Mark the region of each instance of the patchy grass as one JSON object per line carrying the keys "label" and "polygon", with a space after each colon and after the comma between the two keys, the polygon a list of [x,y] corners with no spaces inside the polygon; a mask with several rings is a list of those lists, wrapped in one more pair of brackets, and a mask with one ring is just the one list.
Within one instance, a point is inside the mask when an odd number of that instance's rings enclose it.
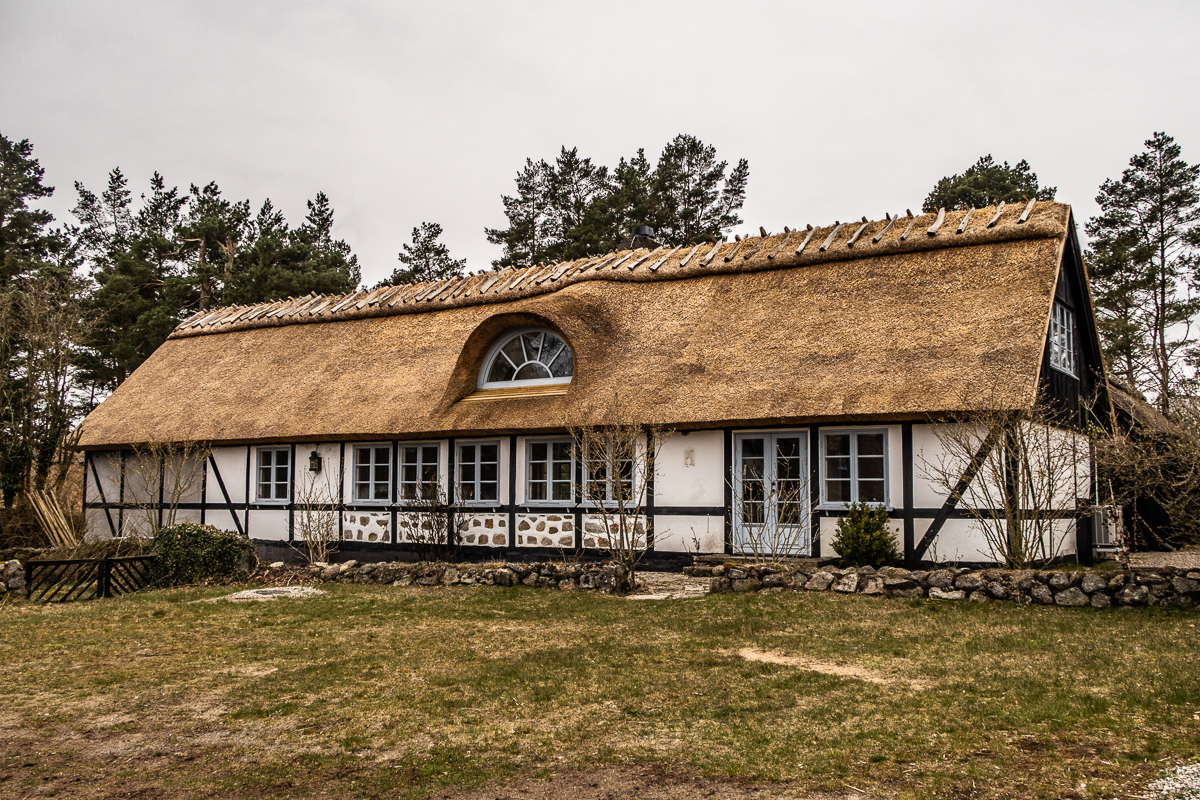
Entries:
{"label": "patchy grass", "polygon": [[1200,687],[1196,612],[1070,610],[799,594],[719,595],[691,600],[632,603],[591,593],[473,588],[452,590],[328,584],[326,598],[238,604],[199,602],[232,589],[181,589],[58,607],[0,607],[0,676],[7,691],[0,713],[0,795],[207,797],[425,797],[490,781],[627,764],[688,765],[709,780],[781,782],[797,791],[844,792],[851,786],[877,796],[908,798],[1108,797],[1135,792],[1167,765],[1200,753]]}

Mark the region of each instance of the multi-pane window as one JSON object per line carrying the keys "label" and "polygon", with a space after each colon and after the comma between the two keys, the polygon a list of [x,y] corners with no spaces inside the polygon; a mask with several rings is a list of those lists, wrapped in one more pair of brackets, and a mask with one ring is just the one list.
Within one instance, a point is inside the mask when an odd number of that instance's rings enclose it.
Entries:
{"label": "multi-pane window", "polygon": [[597,443],[587,448],[584,460],[584,484],[586,495],[584,499],[593,503],[617,503],[623,506],[636,504],[634,472],[635,444],[618,436],[614,441],[607,443]]}
{"label": "multi-pane window", "polygon": [[807,528],[809,497],[807,459],[807,436],[804,432],[781,431],[739,434],[735,437],[734,508],[733,548],[739,552],[773,552],[777,554],[796,554],[808,552],[810,544]]}
{"label": "multi-pane window", "polygon": [[400,498],[405,501],[438,500],[438,486],[439,446],[435,443],[421,445],[400,445]]}
{"label": "multi-pane window", "polygon": [[1056,302],[1053,307],[1050,336],[1050,362],[1052,367],[1076,376],[1076,361],[1074,313],[1063,304]]}
{"label": "multi-pane window", "polygon": [[355,501],[390,501],[391,469],[391,447],[386,445],[355,446],[354,457],[354,472],[353,493]]}
{"label": "multi-pane window", "polygon": [[833,432],[822,434],[822,502],[828,504],[847,504],[858,502],[882,504],[886,502],[886,471],[885,432],[880,431],[864,432]]}
{"label": "multi-pane window", "polygon": [[289,448],[260,448],[257,452],[257,499],[269,501],[287,500],[289,495],[291,454]]}
{"label": "multi-pane window", "polygon": [[543,502],[556,501],[571,502],[573,498],[573,470],[574,466],[573,445],[571,439],[557,441],[532,441],[528,443],[527,480],[527,499],[531,502]]}
{"label": "multi-pane window", "polygon": [[508,337],[494,352],[486,368],[484,387],[514,383],[548,383],[569,382],[573,372],[573,357],[570,349],[560,337],[548,330],[522,331]]}
{"label": "multi-pane window", "polygon": [[478,503],[497,502],[499,498],[499,444],[483,442],[458,445],[457,476],[457,486],[458,496],[461,501]]}

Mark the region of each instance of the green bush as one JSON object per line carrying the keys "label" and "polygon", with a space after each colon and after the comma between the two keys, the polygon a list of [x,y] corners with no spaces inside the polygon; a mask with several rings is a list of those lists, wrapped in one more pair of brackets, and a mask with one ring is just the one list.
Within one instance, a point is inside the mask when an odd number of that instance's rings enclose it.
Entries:
{"label": "green bush", "polygon": [[846,566],[883,566],[898,563],[901,557],[888,526],[889,516],[885,508],[864,503],[850,504],[846,515],[837,521],[837,533],[831,545]]}
{"label": "green bush", "polygon": [[194,583],[209,579],[229,578],[250,572],[257,563],[253,545],[247,537],[207,525],[187,523],[162,528],[156,533],[149,548],[158,558],[155,568],[157,583],[172,585]]}

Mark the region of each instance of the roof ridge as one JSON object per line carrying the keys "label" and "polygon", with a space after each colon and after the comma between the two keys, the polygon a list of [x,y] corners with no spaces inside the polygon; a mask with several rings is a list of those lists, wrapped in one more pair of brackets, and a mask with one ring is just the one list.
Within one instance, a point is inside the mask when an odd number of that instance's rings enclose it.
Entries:
{"label": "roof ridge", "polygon": [[[909,217],[902,233],[896,223],[900,216],[885,215],[884,219],[799,228],[772,235],[761,228],[758,236],[737,237],[732,249],[723,248],[727,242],[701,243],[691,247],[623,250],[560,262],[478,272],[439,280],[383,286],[341,295],[317,295],[197,312],[179,324],[170,336],[175,338],[254,328],[423,312],[467,305],[481,305],[554,292],[575,283],[597,280],[638,282],[683,279],[702,275],[809,267],[829,262],[1025,239],[1065,236],[1070,206],[1035,199],[1026,203],[1004,204],[978,209],[930,212]],[[923,230],[926,236],[909,236]]]}

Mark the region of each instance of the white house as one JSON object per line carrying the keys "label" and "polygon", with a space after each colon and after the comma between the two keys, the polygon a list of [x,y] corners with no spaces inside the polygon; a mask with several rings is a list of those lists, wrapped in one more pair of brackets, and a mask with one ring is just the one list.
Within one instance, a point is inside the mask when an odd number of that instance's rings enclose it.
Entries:
{"label": "white house", "polygon": [[[671,430],[645,487],[649,546],[657,558],[740,551],[747,543],[746,499],[791,480],[804,497],[768,512],[795,534],[789,549],[826,556],[837,519],[853,500],[885,505],[906,558],[986,561],[990,555],[980,527],[927,472],[944,453],[938,422],[983,408],[1020,412],[1046,402],[1061,410],[1066,431],[1083,406],[1102,409],[1108,403],[1094,314],[1069,205],[1032,203],[810,228],[719,244],[624,251],[568,262],[334,297],[316,296],[195,314],[85,420],[80,446],[87,453],[86,515],[92,536],[122,536],[136,524],[131,448],[140,443],[201,442],[212,448],[195,486],[174,500],[183,518],[244,532],[262,546],[296,539],[297,492],[317,487],[335,503],[343,550],[359,558],[391,558],[405,548],[405,509],[425,481],[437,481],[469,519],[462,553],[517,558],[596,548],[591,506],[578,497],[587,466],[573,460],[568,421],[602,422],[614,394],[637,422]],[[1055,505],[1061,555],[1090,550],[1082,519],[1093,494],[1085,447]],[[161,502],[143,480],[140,506]]]}

